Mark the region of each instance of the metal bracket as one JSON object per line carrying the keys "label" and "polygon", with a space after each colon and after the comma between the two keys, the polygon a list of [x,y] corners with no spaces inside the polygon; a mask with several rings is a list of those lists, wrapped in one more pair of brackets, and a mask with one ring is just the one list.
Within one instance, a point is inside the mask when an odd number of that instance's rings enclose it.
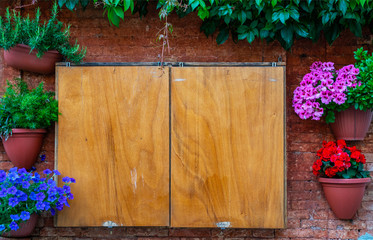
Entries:
{"label": "metal bracket", "polygon": [[183,62],[179,62],[179,67],[184,67],[184,63]]}
{"label": "metal bracket", "polygon": [[162,64],[161,62],[157,62],[157,66],[159,67],[163,65]]}
{"label": "metal bracket", "polygon": [[70,62],[66,62],[66,67],[70,67],[71,65],[71,63]]}
{"label": "metal bracket", "polygon": [[224,228],[229,228],[231,225],[231,223],[229,222],[220,222],[216,223],[216,226],[222,230],[226,229]]}
{"label": "metal bracket", "polygon": [[276,67],[277,65],[277,63],[276,62],[272,62],[272,67]]}

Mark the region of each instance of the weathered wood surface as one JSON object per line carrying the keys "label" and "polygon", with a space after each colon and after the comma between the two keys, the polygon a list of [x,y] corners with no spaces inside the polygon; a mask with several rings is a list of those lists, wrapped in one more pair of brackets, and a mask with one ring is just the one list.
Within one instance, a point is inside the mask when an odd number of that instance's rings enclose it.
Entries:
{"label": "weathered wood surface", "polygon": [[169,80],[168,72],[155,67],[66,67],[58,66],[56,74],[60,113],[58,127],[56,156],[58,168],[62,174],[76,178],[77,183],[72,185],[72,192],[76,194],[70,208],[66,208],[58,214],[56,226],[102,226],[105,222],[110,221],[122,226],[169,226]]}
{"label": "weathered wood surface", "polygon": [[171,227],[216,227],[217,222],[230,222],[230,228],[281,228],[285,226],[285,190],[284,113],[284,73],[282,67],[273,68],[255,67],[219,67],[186,67],[182,68],[172,68],[171,103]]}

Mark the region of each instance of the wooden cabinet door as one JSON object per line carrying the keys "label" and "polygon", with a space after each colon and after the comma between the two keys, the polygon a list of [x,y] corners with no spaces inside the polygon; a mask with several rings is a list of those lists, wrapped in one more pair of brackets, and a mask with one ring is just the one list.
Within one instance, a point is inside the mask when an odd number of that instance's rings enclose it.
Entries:
{"label": "wooden cabinet door", "polygon": [[128,226],[169,226],[169,79],[168,72],[156,67],[64,67],[59,66],[56,73],[59,108],[62,114],[59,118],[56,146],[56,157],[60,173],[76,178],[76,183],[71,185],[72,191],[75,195],[70,208],[66,208],[58,214],[56,226],[105,226],[109,225]]}
{"label": "wooden cabinet door", "polygon": [[285,160],[284,83],[284,67],[185,67],[183,68],[172,68],[171,85],[171,227],[216,227],[218,223],[225,222],[233,228],[285,228]]}

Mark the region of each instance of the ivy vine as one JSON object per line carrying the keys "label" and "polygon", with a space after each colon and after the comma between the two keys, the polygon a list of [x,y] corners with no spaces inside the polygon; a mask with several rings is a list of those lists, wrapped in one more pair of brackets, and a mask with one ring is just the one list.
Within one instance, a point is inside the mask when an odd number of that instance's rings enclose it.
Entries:
{"label": "ivy vine", "polygon": [[[328,43],[332,44],[345,29],[349,29],[356,37],[362,37],[362,27],[369,26],[373,31],[373,1],[369,0],[158,0],[159,16],[161,20],[171,13],[176,12],[181,18],[195,11],[202,21],[200,29],[208,36],[218,32],[216,39],[218,44],[223,44],[230,36],[234,41],[245,40],[251,43],[256,39],[262,39],[270,42],[277,39],[286,50],[290,49],[295,38],[305,38],[317,42],[322,31]],[[147,14],[148,0],[58,0],[60,7],[65,6],[72,10],[80,4],[84,9],[90,2],[96,5],[101,5],[111,24],[119,26],[121,20],[124,20],[124,12],[129,11],[134,14],[138,12],[141,17]]]}

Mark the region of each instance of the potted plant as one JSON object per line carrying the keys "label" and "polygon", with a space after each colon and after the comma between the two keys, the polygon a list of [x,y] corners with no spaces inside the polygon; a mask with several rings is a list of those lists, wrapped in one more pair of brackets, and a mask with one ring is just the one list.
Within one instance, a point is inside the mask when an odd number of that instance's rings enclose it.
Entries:
{"label": "potted plant", "polygon": [[26,82],[19,78],[15,78],[16,83],[13,84],[8,81],[6,90],[3,96],[0,100],[0,135],[2,139],[5,150],[9,158],[16,167],[30,169],[36,160],[41,148],[43,137],[46,132],[46,128],[50,126],[54,122],[58,120],[58,102],[55,100],[53,92],[49,92],[44,90],[42,81],[35,89],[29,90]]}
{"label": "potted plant", "polygon": [[355,146],[351,147],[347,147],[344,140],[338,140],[336,143],[331,141],[329,142],[323,141],[323,147],[317,151],[318,159],[312,164],[313,174],[319,177],[318,179],[322,186],[327,200],[332,210],[339,219],[352,219],[360,206],[365,190],[366,185],[371,181],[369,172],[363,169],[366,162],[365,156]]}
{"label": "potted plant", "polygon": [[76,41],[74,45],[70,45],[70,26],[64,27],[63,23],[57,20],[58,6],[56,1],[52,8],[51,15],[48,21],[41,22],[40,17],[40,8],[36,9],[35,18],[31,19],[29,15],[22,17],[19,12],[11,11],[7,7],[5,16],[0,18],[0,47],[4,49],[4,61],[10,66],[23,70],[45,74],[53,73],[55,68],[55,63],[62,60],[63,55],[67,60],[78,64],[84,57],[86,52],[86,48],[80,49]]}
{"label": "potted plant", "polygon": [[[372,117],[372,113],[370,110],[373,106],[373,93],[370,81],[363,73],[364,69],[362,65],[366,64],[366,60],[357,61],[356,66],[352,65],[344,66],[339,70],[335,70],[333,62],[314,62],[310,68],[311,72],[305,75],[299,86],[294,90],[293,106],[296,113],[303,119],[313,118],[311,120],[320,120],[321,116],[325,116],[326,123],[330,123],[331,127],[336,139],[355,140],[363,140],[369,127]],[[359,49],[355,54],[355,58],[362,59]]]}
{"label": "potted plant", "polygon": [[62,210],[65,206],[69,206],[68,201],[74,198],[70,190],[70,184],[75,182],[75,178],[63,177],[64,186],[59,188],[53,178],[61,174],[56,170],[44,170],[45,177],[41,177],[38,173],[30,173],[24,169],[11,168],[8,173],[0,169],[0,235],[7,237],[24,237],[31,234],[37,222],[38,216],[42,211],[50,211],[54,215],[57,210]]}

